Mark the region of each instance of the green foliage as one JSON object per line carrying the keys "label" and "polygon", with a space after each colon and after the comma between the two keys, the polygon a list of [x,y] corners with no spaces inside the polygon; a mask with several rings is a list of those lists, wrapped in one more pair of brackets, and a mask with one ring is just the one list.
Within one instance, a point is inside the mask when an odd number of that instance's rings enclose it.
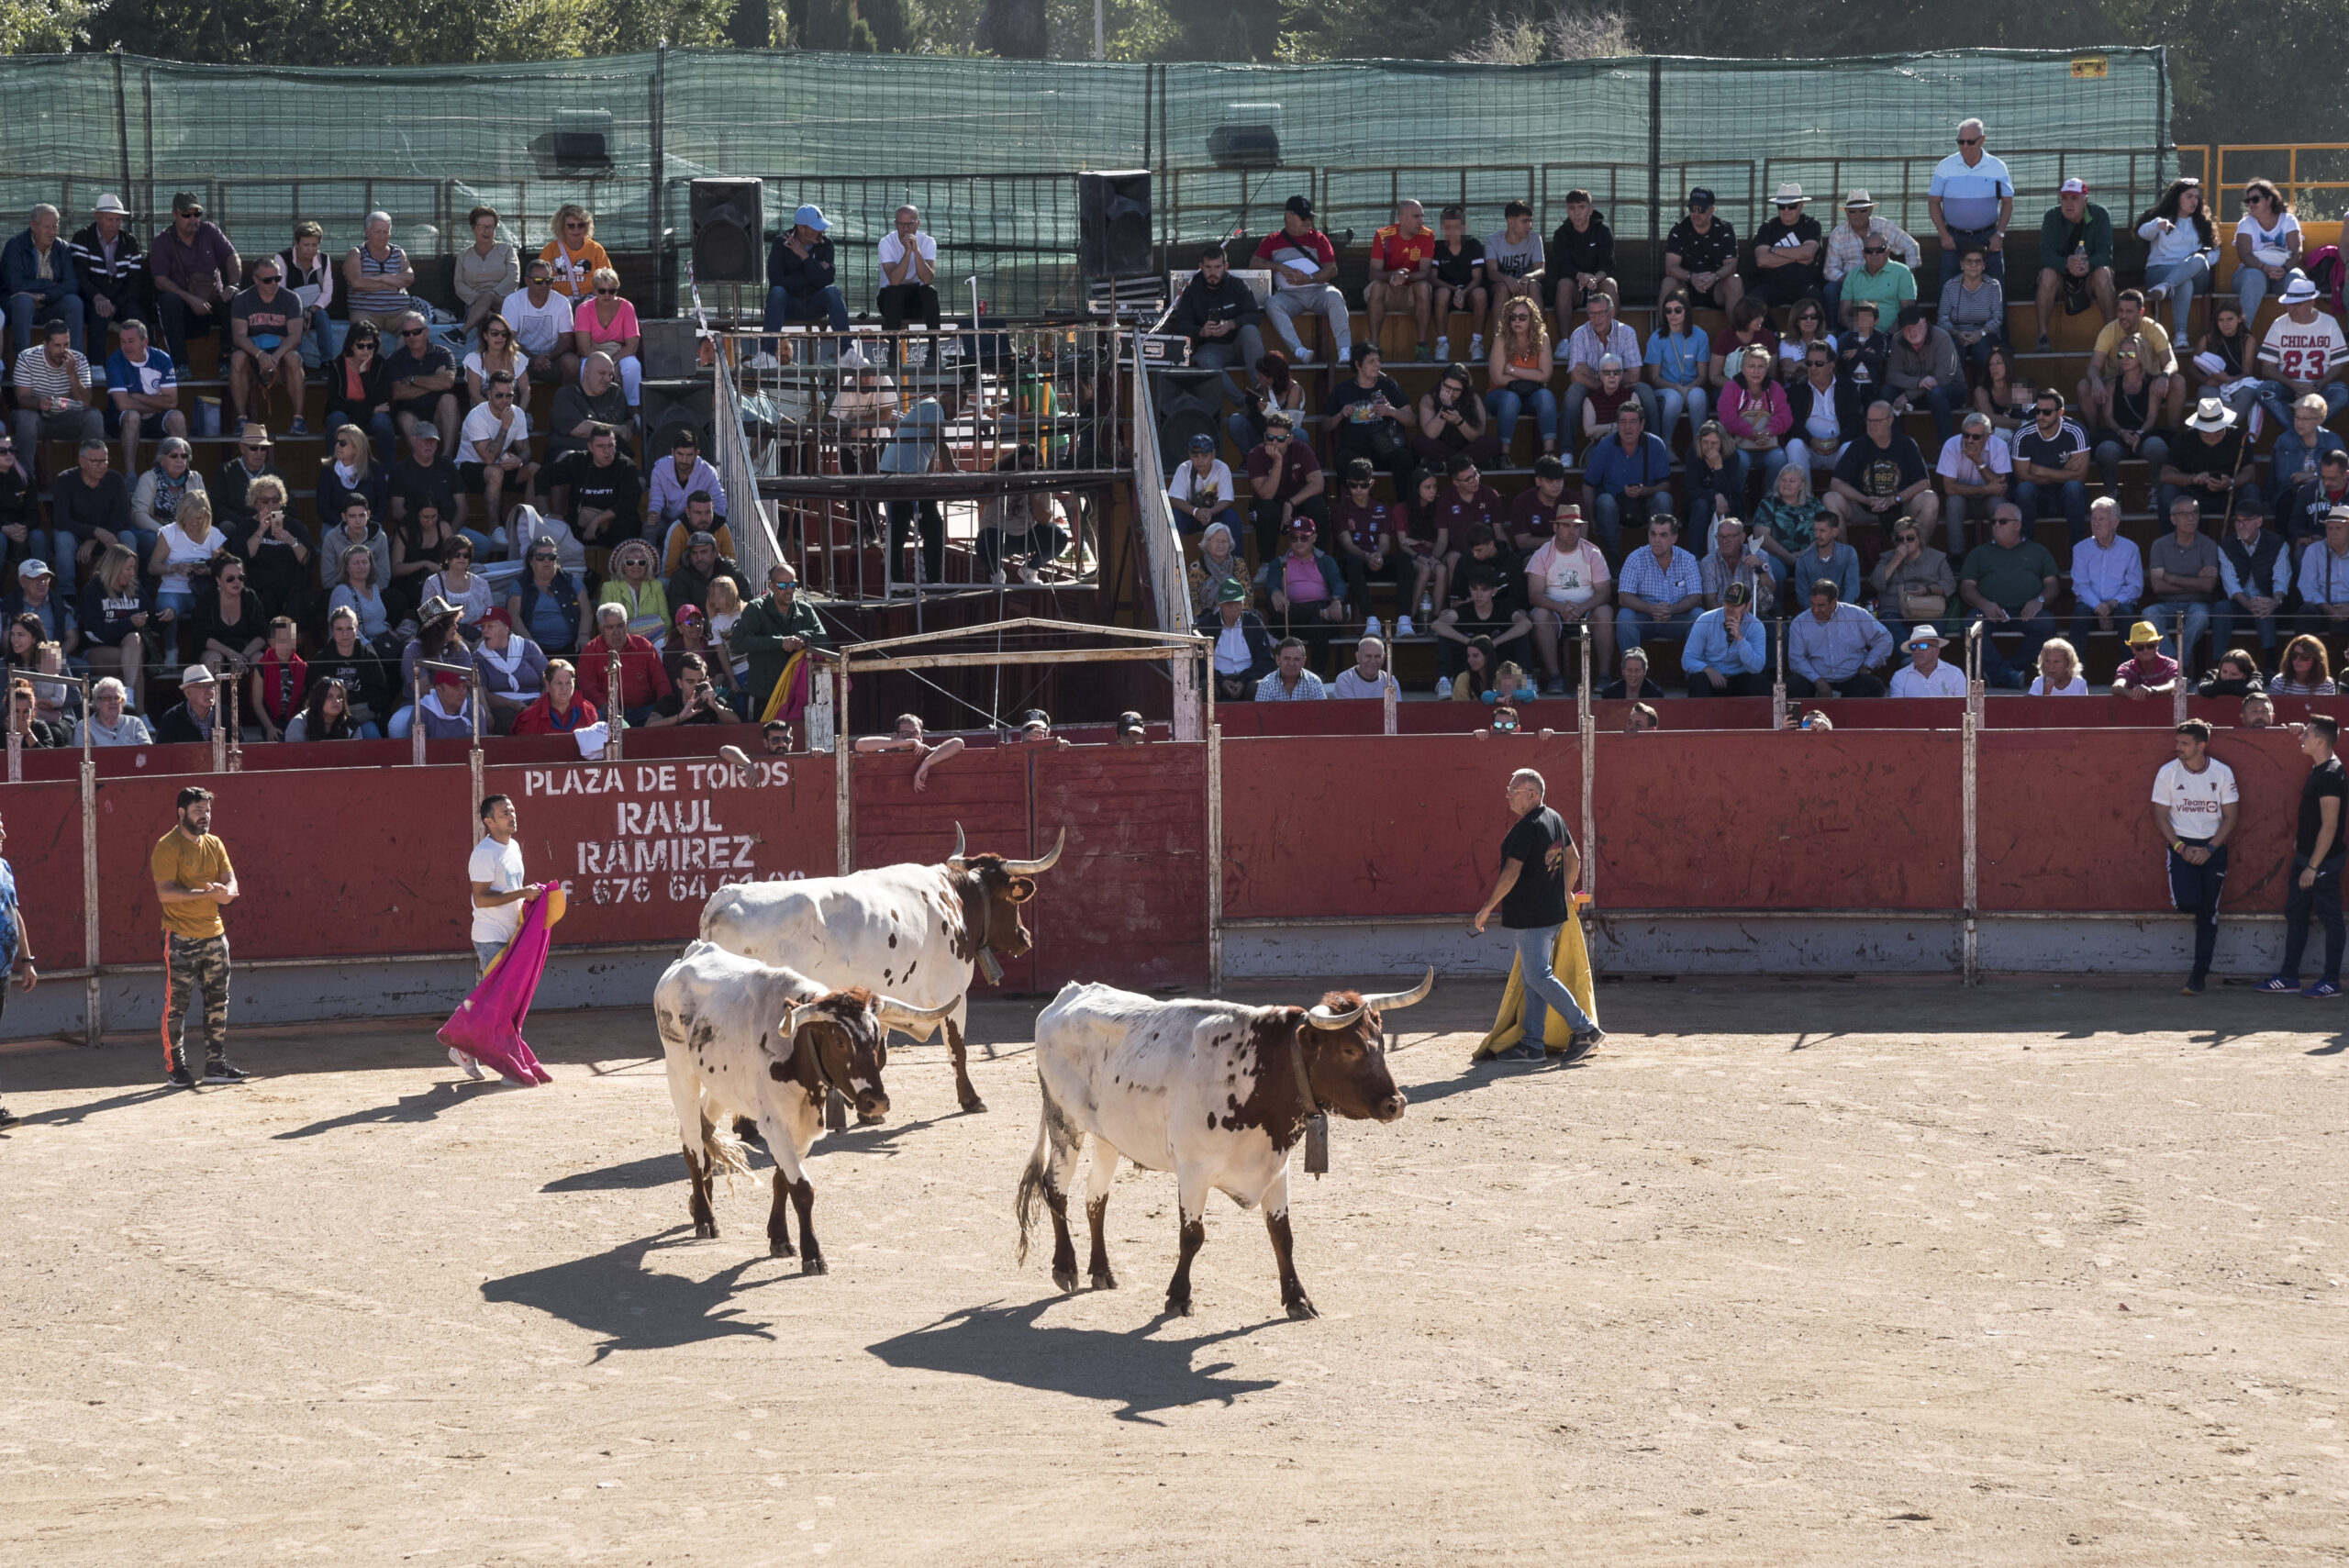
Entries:
{"label": "green foliage", "polygon": [[68,52],[86,41],[89,7],[83,0],[0,0],[0,53],[19,54]]}
{"label": "green foliage", "polygon": [[648,50],[659,44],[716,46],[725,43],[735,0],[409,0],[394,7],[358,0],[253,0],[233,8],[206,0],[114,0],[90,17],[92,42],[167,59],[221,63],[404,65],[564,58]]}

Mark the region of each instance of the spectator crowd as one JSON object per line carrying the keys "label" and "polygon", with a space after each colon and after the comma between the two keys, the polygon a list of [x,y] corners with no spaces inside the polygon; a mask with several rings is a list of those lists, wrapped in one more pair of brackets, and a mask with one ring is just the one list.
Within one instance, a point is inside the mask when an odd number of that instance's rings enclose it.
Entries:
{"label": "spectator crowd", "polygon": [[1185,380],[1224,406],[1169,455],[1168,500],[1189,552],[1197,629],[1217,638],[1217,692],[1227,700],[1294,700],[1383,691],[1396,639],[1433,644],[1435,695],[1505,702],[1514,692],[1564,691],[1576,650],[1587,647],[1595,688],[1631,695],[1766,693],[1780,665],[1797,695],[1962,695],[1954,646],[1981,625],[1985,684],[2019,692],[2086,693],[2090,661],[2114,673],[2093,690],[2331,691],[2329,662],[2349,634],[2349,450],[2330,426],[2349,404],[2340,252],[2313,245],[2274,183],[2253,178],[2229,230],[2198,179],[2177,178],[2128,224],[2143,245],[2118,256],[2113,216],[2078,177],[2048,191],[2029,251],[2029,199],[1971,118],[1930,179],[1931,233],[1909,234],[1856,188],[1825,225],[1801,184],[1778,185],[1760,233],[1740,238],[1700,185],[1663,242],[1656,305],[1626,309],[1612,232],[1587,191],[1573,190],[1546,243],[1521,200],[1480,240],[1463,208],[1404,201],[1372,237],[1359,274],[1298,195],[1239,269],[1223,243],[1199,249],[1160,329],[1189,339]]}

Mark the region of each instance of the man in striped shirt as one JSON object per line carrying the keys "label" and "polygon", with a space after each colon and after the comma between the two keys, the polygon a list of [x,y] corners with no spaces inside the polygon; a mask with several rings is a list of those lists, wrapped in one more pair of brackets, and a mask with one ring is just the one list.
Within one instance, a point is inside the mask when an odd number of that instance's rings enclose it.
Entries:
{"label": "man in striped shirt", "polygon": [[[1987,128],[1979,118],[1966,118],[1956,129],[1957,151],[1940,161],[1930,181],[1928,206],[1943,250],[1954,261],[1956,252],[1970,244],[1985,250],[1988,275],[2004,282],[2003,239],[2011,218],[2015,187],[2006,164],[1986,150]],[[2043,352],[2049,347],[2043,328],[2038,343]]]}

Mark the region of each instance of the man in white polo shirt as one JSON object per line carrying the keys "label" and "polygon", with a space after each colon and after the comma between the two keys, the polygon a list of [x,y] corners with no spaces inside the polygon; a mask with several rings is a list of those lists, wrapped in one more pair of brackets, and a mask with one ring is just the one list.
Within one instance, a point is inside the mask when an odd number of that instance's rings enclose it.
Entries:
{"label": "man in white polo shirt", "polygon": [[2182,994],[2191,996],[2203,994],[2216,943],[2218,909],[2228,864],[2227,841],[2235,831],[2240,797],[2232,770],[2207,754],[2212,728],[2199,717],[2180,723],[2176,729],[2176,757],[2159,769],[2152,790],[2153,819],[2166,846],[2166,864],[2174,907],[2194,914],[2194,961]]}
{"label": "man in white polo shirt", "polygon": [[[2011,218],[2015,187],[2006,164],[1986,150],[1986,128],[1979,118],[1967,118],[1956,129],[1957,150],[1937,164],[1929,186],[1929,210],[1945,256],[1943,276],[1954,275],[1955,253],[1971,244],[1984,248],[1987,275],[2004,283],[2003,239]],[[2043,352],[2048,345],[2043,322],[2039,346]]]}
{"label": "man in white polo shirt", "polygon": [[1956,667],[1942,661],[1939,652],[1947,641],[1927,626],[1913,631],[1902,644],[1909,662],[1892,675],[1889,690],[1893,697],[1965,697],[1967,682]]}

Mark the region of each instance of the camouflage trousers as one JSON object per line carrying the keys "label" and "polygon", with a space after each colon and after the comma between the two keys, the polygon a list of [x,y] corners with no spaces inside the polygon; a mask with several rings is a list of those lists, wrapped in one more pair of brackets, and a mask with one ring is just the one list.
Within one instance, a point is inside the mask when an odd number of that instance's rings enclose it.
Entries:
{"label": "camouflage trousers", "polygon": [[201,1029],[207,1063],[223,1059],[228,1012],[230,953],[226,935],[194,940],[166,932],[166,992],[161,1029],[167,1071],[184,1062],[185,1017],[191,1001],[199,1002],[202,1009]]}

